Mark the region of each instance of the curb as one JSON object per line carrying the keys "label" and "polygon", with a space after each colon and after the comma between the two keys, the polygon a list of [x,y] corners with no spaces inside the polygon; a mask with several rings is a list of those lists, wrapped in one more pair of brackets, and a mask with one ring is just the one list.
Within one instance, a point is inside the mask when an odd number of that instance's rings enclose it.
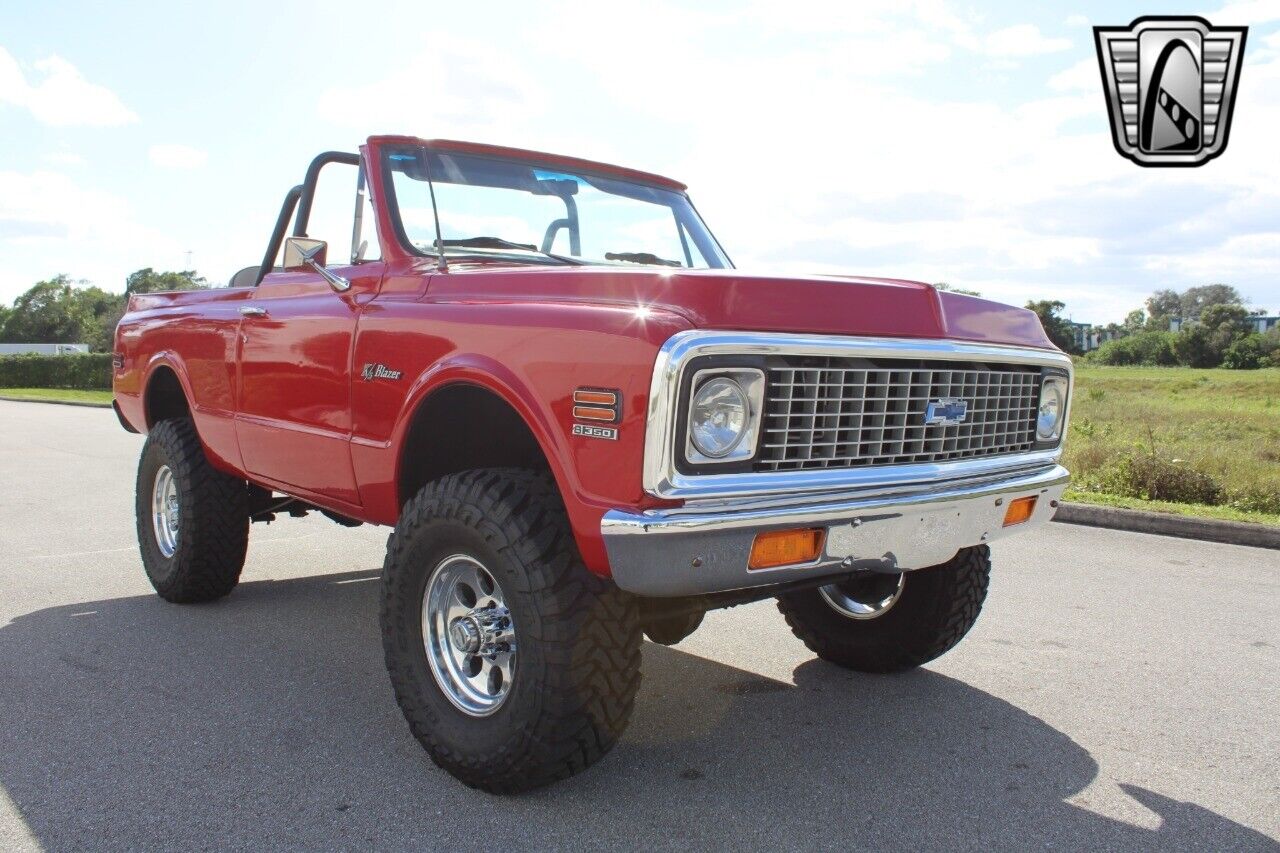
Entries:
{"label": "curb", "polygon": [[17,397],[0,395],[0,401],[62,405],[93,408],[102,408],[111,409],[111,403],[97,403],[85,401],[77,401],[31,398]]}
{"label": "curb", "polygon": [[1280,550],[1280,528],[1243,522],[1208,519],[1147,511],[1062,502],[1053,520],[1064,523],[1098,527]]}

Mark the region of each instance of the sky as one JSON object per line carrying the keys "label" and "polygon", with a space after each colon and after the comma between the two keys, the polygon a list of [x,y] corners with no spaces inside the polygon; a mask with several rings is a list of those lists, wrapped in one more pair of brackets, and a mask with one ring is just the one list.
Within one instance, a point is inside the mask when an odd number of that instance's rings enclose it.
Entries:
{"label": "sky", "polygon": [[[0,302],[8,303],[35,282],[61,272],[118,292],[133,269],[195,269],[217,284],[259,260],[285,192],[320,150],[354,150],[369,134],[388,133],[475,140],[575,155],[669,175],[686,183],[700,212],[739,268],[771,272],[861,274],[950,283],[1005,302],[1059,298],[1077,322],[1118,322],[1153,290],[1224,281],[1239,288],[1253,307],[1280,311],[1280,0],[1150,6],[1121,3],[952,3],[941,0],[849,2],[451,3],[415,2],[56,2],[7,4],[0,11]],[[1091,29],[1151,14],[1199,14],[1217,25],[1250,25],[1229,147],[1220,158],[1196,169],[1143,169],[1120,157],[1112,146]]]}

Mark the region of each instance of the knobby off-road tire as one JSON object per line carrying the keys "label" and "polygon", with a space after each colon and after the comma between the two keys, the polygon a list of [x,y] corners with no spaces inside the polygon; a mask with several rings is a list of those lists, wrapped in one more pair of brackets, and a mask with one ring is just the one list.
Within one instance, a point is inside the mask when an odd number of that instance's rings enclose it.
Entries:
{"label": "knobby off-road tire", "polygon": [[893,605],[874,618],[854,619],[835,609],[816,589],[780,596],[777,603],[793,633],[822,659],[861,672],[886,673],[917,667],[944,654],[958,643],[976,622],[987,591],[991,566],[989,549],[986,545],[963,549],[950,562],[905,574],[900,595]]}
{"label": "knobby off-road tire", "polygon": [[[635,599],[587,570],[578,554],[558,492],[550,476],[518,469],[481,469],[447,476],[425,486],[406,506],[390,539],[384,568],[381,619],[385,658],[395,696],[413,732],[435,763],[469,786],[495,793],[513,793],[545,785],[582,771],[609,751],[629,721],[640,680],[640,629]],[[461,711],[444,693],[433,672],[424,643],[423,602],[434,572],[458,554],[481,565],[502,593],[513,626],[516,648],[507,695],[486,717]]]}
{"label": "knobby off-road tire", "polygon": [[[175,419],[158,422],[150,431],[140,459],[136,488],[137,533],[144,568],[156,592],[167,601],[178,603],[208,602],[226,595],[236,586],[246,555],[250,523],[247,483],[214,469],[208,461],[191,420]],[[156,482],[166,471],[171,479],[177,510],[176,530],[163,542],[156,518]]]}

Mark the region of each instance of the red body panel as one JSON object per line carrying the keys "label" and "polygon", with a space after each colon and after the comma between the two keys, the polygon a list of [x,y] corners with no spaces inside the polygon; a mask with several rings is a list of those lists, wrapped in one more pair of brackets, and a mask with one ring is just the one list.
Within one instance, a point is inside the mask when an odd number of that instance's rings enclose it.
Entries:
{"label": "red body panel", "polygon": [[[126,421],[145,432],[144,389],[159,367],[172,369],[184,387],[199,434],[216,466],[251,480],[368,522],[393,525],[399,513],[397,481],[403,443],[415,409],[436,389],[464,381],[499,394],[524,419],[539,442],[560,487],[583,558],[594,571],[609,572],[598,525],[605,510],[656,505],[640,486],[650,379],[658,349],[674,334],[689,327],[915,338],[945,338],[1052,348],[1034,313],[905,281],[830,277],[782,278],[750,275],[733,270],[682,271],[452,262],[447,273],[396,245],[382,198],[379,172],[371,169],[370,182],[384,261],[338,269],[354,286],[340,294],[312,273],[272,273],[258,287],[134,296],[117,332],[116,400]],[[572,436],[572,392],[583,386],[620,389],[624,405],[616,442]],[[403,374],[397,381],[360,381],[364,364],[382,364]],[[584,169],[584,161],[500,149],[491,151]],[[585,165],[679,188],[677,182],[602,164]],[[370,148],[386,142],[405,143],[403,137],[374,137]],[[243,316],[240,308],[265,308],[267,316]],[[476,150],[491,147],[436,142]]]}

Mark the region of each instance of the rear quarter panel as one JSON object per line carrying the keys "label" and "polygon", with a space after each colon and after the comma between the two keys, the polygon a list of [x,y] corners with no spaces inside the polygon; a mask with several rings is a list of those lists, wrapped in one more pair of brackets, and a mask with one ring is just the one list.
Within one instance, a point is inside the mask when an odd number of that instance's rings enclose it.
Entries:
{"label": "rear quarter panel", "polygon": [[234,424],[239,306],[253,291],[241,288],[175,293],[160,293],[131,296],[127,310],[116,330],[115,350],[122,363],[113,371],[114,396],[124,418],[142,433],[150,427],[145,413],[145,392],[156,371],[164,366],[173,370],[184,388],[196,428],[215,467],[238,474],[242,469]]}

